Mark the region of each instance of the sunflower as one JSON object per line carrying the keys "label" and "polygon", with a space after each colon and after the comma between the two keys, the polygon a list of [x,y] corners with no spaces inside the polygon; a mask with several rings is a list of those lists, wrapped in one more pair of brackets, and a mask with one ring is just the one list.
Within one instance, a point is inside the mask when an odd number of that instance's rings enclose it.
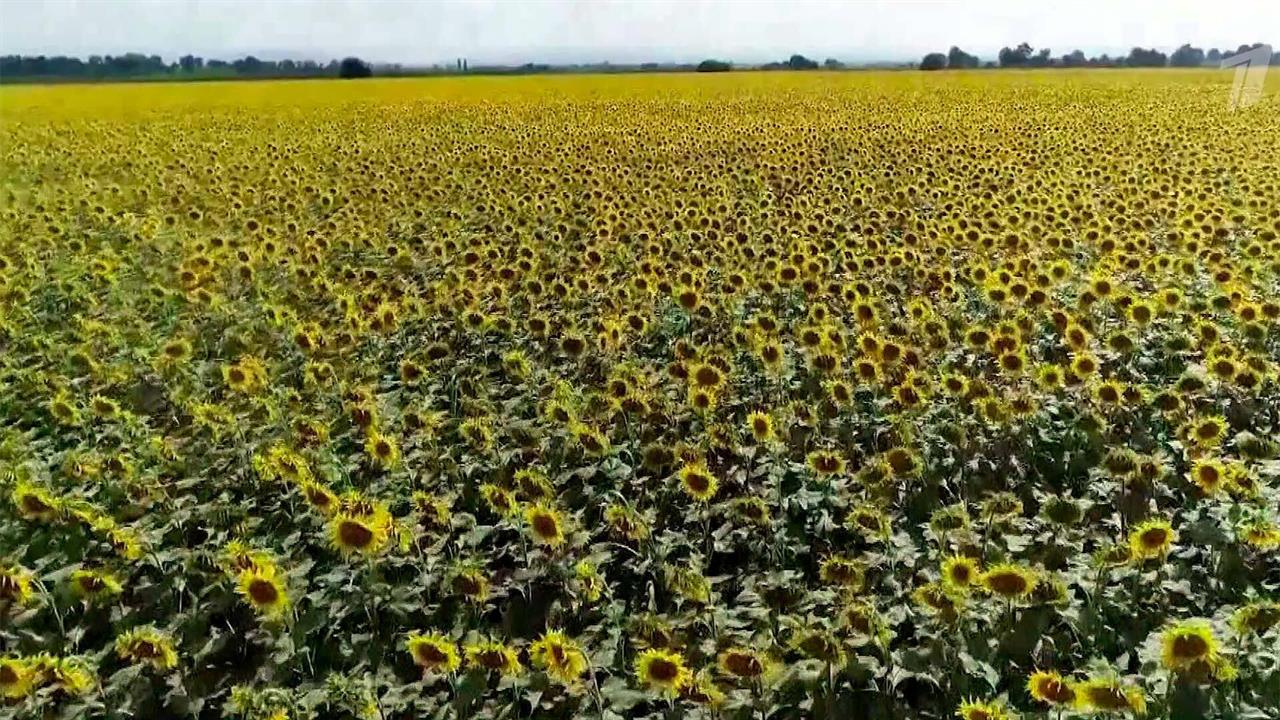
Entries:
{"label": "sunflower", "polygon": [[1221,655],[1220,645],[1208,621],[1193,619],[1176,623],[1163,632],[1161,640],[1161,663],[1165,669],[1188,676],[1211,677],[1223,679],[1233,675],[1234,671]]}
{"label": "sunflower", "polygon": [[633,509],[623,505],[614,504],[605,509],[605,520],[613,532],[629,540],[637,541],[646,539],[650,533],[649,525],[640,514]]}
{"label": "sunflower", "polygon": [[19,566],[0,565],[0,600],[18,605],[24,605],[32,598],[31,589],[32,574],[28,571]]}
{"label": "sunflower", "polygon": [[769,414],[762,411],[754,411],[748,415],[747,422],[748,427],[753,437],[757,443],[764,443],[768,442],[774,438],[774,423],[772,418]]}
{"label": "sunflower", "polygon": [[839,639],[829,631],[819,628],[808,628],[798,631],[792,641],[792,647],[809,657],[823,661],[837,667],[844,667],[846,655],[844,648]]}
{"label": "sunflower", "polygon": [[726,379],[723,370],[713,363],[701,363],[696,365],[689,370],[689,380],[694,386],[714,393],[724,384]]}
{"label": "sunflower", "polygon": [[1056,672],[1036,670],[1029,678],[1027,684],[1028,691],[1035,700],[1053,706],[1073,706],[1076,701],[1075,691],[1070,682]]}
{"label": "sunflower", "polygon": [[1280,624],[1280,602],[1265,600],[1251,602],[1241,607],[1232,614],[1231,621],[1232,626],[1240,636],[1254,633],[1261,634]]}
{"label": "sunflower", "polygon": [[464,564],[455,569],[451,574],[450,585],[453,590],[468,600],[475,603],[483,603],[488,596],[490,583],[482,568],[468,564]]}
{"label": "sunflower", "polygon": [[394,468],[400,461],[400,450],[394,439],[375,430],[369,433],[364,446],[365,453],[373,464],[379,468],[385,470]]}
{"label": "sunflower", "polygon": [[1037,583],[1037,576],[1034,571],[1020,566],[1009,564],[999,564],[981,574],[980,582],[986,590],[1007,600],[1012,601],[1024,599],[1034,591]]}
{"label": "sunflower", "polygon": [[716,685],[711,676],[710,672],[703,670],[680,687],[679,695],[681,699],[699,705],[716,708],[724,704],[726,696]]}
{"label": "sunflower", "polygon": [[1216,495],[1223,487],[1227,479],[1228,474],[1227,467],[1220,461],[1212,459],[1204,459],[1195,462],[1192,467],[1190,478],[1201,490],[1207,496]]}
{"label": "sunflower", "polygon": [[338,504],[338,497],[324,485],[314,480],[305,479],[297,485],[306,500],[315,510],[327,516],[336,512]]}
{"label": "sunflower", "polygon": [[588,668],[588,661],[580,646],[561,631],[550,631],[543,634],[530,648],[529,652],[531,661],[540,667],[551,677],[565,684],[576,682]]}
{"label": "sunflower", "polygon": [[1092,677],[1084,681],[1072,684],[1070,689],[1075,693],[1077,709],[1088,712],[1096,712],[1111,713],[1115,712],[1130,713],[1139,716],[1145,715],[1147,706],[1145,696],[1141,689],[1124,683],[1114,676],[1107,675]]}
{"label": "sunflower", "polygon": [[78,597],[85,600],[103,600],[120,594],[123,589],[121,583],[112,573],[102,570],[81,568],[74,571],[70,577],[70,585],[73,593]]}
{"label": "sunflower", "polygon": [[1167,556],[1178,537],[1171,524],[1166,520],[1154,518],[1141,523],[1130,532],[1129,539],[1129,546],[1133,557],[1139,560],[1143,560],[1157,558],[1162,559]]}
{"label": "sunflower", "polygon": [[635,663],[635,674],[641,685],[654,692],[673,698],[678,696],[682,688],[692,680],[692,674],[686,666],[683,656],[676,652],[657,648],[641,651]]}
{"label": "sunflower", "polygon": [[412,632],[406,640],[406,649],[413,658],[415,664],[422,668],[424,672],[447,675],[456,671],[460,665],[460,658],[457,646],[452,640],[438,633],[426,633]]}
{"label": "sunflower", "polygon": [[719,481],[710,472],[703,461],[696,461],[683,466],[679,472],[679,478],[684,492],[697,502],[707,502],[715,496],[719,486]]}
{"label": "sunflower", "polygon": [[762,677],[769,673],[771,665],[770,659],[764,654],[752,649],[743,647],[734,647],[719,653],[718,664],[723,672],[733,677],[753,681]]}
{"label": "sunflower", "polygon": [[1270,520],[1263,517],[1255,517],[1240,523],[1236,529],[1237,539],[1258,550],[1266,552],[1280,547],[1280,527]]}
{"label": "sunflower", "polygon": [[557,549],[565,543],[564,520],[560,512],[547,504],[539,503],[528,508],[525,512],[525,519],[530,532],[536,543]]}
{"label": "sunflower", "polygon": [[1009,720],[1010,716],[1002,705],[997,702],[981,702],[970,699],[961,703],[956,714],[963,720]]}
{"label": "sunflower", "polygon": [[523,670],[516,649],[497,641],[490,640],[467,645],[464,649],[465,660],[468,668],[486,671],[493,671],[506,676],[519,675]]}
{"label": "sunflower", "polygon": [[118,636],[115,645],[116,653],[120,658],[131,662],[148,664],[157,670],[165,671],[174,668],[177,664],[177,653],[173,645],[173,639],[169,634],[163,633],[151,626],[146,626],[132,629]]}
{"label": "sunflower", "polygon": [[862,536],[866,540],[870,542],[879,542],[887,540],[891,533],[891,521],[889,515],[876,506],[863,504],[851,510],[845,520],[845,525]]}
{"label": "sunflower", "polygon": [[941,567],[942,581],[949,589],[963,593],[967,593],[982,577],[980,563],[973,558],[962,555],[952,555],[944,560]]}
{"label": "sunflower", "polygon": [[9,657],[0,659],[0,698],[13,700],[25,697],[34,690],[38,678],[30,661],[22,658]]}
{"label": "sunflower", "polygon": [[28,520],[45,522],[55,519],[61,513],[62,500],[43,488],[24,481],[19,481],[11,493],[12,502],[22,517]]}
{"label": "sunflower", "polygon": [[521,511],[520,505],[512,491],[491,483],[483,483],[479,489],[491,511],[500,518],[510,518],[517,517]]}
{"label": "sunflower", "polygon": [[269,563],[261,563],[240,571],[237,581],[237,588],[240,593],[257,612],[270,619],[282,618],[290,606],[290,601],[285,582],[276,567]]}
{"label": "sunflower", "polygon": [[345,556],[357,554],[367,556],[377,555],[384,548],[389,537],[389,518],[385,516],[385,511],[377,512],[371,515],[365,515],[342,510],[329,520],[329,532],[331,544]]}
{"label": "sunflower", "polygon": [[1220,416],[1210,416],[1194,420],[1184,428],[1184,432],[1191,442],[1202,448],[1211,448],[1219,445],[1226,431],[1227,426],[1224,418]]}
{"label": "sunflower", "polygon": [[845,470],[845,460],[832,450],[814,450],[808,454],[806,460],[808,465],[819,478],[824,478],[839,475]]}
{"label": "sunflower", "polygon": [[866,567],[863,562],[838,554],[829,556],[822,561],[819,571],[820,578],[826,583],[844,587],[855,592],[861,589],[865,580]]}

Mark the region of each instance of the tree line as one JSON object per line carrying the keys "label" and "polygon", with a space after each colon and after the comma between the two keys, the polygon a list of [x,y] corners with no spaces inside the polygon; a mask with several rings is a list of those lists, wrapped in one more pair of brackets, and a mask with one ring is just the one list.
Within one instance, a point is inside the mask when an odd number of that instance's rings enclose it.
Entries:
{"label": "tree line", "polygon": [[[972,69],[983,67],[1021,68],[1076,67],[1185,67],[1218,66],[1222,59],[1261,47],[1263,43],[1243,44],[1234,50],[1213,48],[1206,51],[1186,43],[1168,55],[1155,49],[1134,47],[1127,56],[1111,57],[1105,54],[1090,58],[1078,49],[1058,57],[1053,57],[1050,48],[1036,49],[1024,42],[1015,47],[1005,47],[1000,50],[996,61],[985,62],[955,46],[946,53],[935,52],[925,55],[920,64],[921,70]],[[1272,53],[1269,65],[1280,65],[1280,53]]]}
{"label": "tree line", "polygon": [[228,61],[184,55],[173,62],[166,62],[161,56],[127,53],[122,55],[91,55],[86,61],[76,57],[7,55],[0,57],[0,80],[105,80],[130,79],[283,78],[331,77],[367,77],[373,74],[372,66],[358,58],[350,57],[325,63],[309,60],[265,60],[250,56]]}

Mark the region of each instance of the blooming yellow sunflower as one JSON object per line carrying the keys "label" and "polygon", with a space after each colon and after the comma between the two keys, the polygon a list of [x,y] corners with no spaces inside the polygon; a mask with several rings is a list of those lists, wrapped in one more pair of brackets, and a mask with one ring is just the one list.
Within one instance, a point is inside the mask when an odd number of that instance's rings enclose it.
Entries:
{"label": "blooming yellow sunflower", "polygon": [[1147,706],[1145,694],[1140,688],[1125,683],[1111,675],[1093,676],[1085,681],[1072,684],[1071,688],[1076,698],[1075,708],[1087,712],[1120,713],[1128,713],[1139,716],[1146,715]]}
{"label": "blooming yellow sunflower", "polygon": [[587,658],[579,645],[561,631],[548,631],[530,647],[530,659],[551,677],[565,684],[576,682],[588,668]]}
{"label": "blooming yellow sunflower", "polygon": [[260,563],[240,571],[237,580],[237,589],[255,610],[267,618],[276,619],[284,616],[291,604],[285,582],[275,565],[268,563]]}
{"label": "blooming yellow sunflower", "polygon": [[1056,672],[1036,670],[1028,679],[1027,688],[1029,693],[1035,700],[1053,706],[1069,707],[1075,704],[1076,700],[1075,692],[1070,682]]}
{"label": "blooming yellow sunflower", "polygon": [[525,512],[525,519],[531,535],[536,543],[557,549],[565,543],[564,520],[560,512],[547,504],[539,503],[528,508]]}
{"label": "blooming yellow sunflower", "polygon": [[698,502],[707,502],[715,496],[720,483],[701,460],[685,464],[679,472],[679,480],[685,493]]}
{"label": "blooming yellow sunflower", "polygon": [[1035,572],[1027,568],[1006,563],[993,566],[981,575],[981,584],[988,591],[1007,600],[1014,601],[1024,599],[1034,591],[1038,580]]}
{"label": "blooming yellow sunflower", "polygon": [[414,632],[409,635],[406,641],[406,648],[413,658],[414,662],[426,672],[441,674],[451,674],[460,667],[460,658],[457,646],[452,640],[438,633],[422,633]]}
{"label": "blooming yellow sunflower", "polygon": [[1129,539],[1129,546],[1134,559],[1143,560],[1157,558],[1162,559],[1167,556],[1177,539],[1177,534],[1170,523],[1166,520],[1154,518],[1141,523],[1130,532]]}
{"label": "blooming yellow sunflower", "polygon": [[654,692],[673,698],[678,696],[682,688],[692,680],[692,673],[686,666],[683,656],[673,651],[653,648],[642,651],[635,662],[635,674],[641,685]]}

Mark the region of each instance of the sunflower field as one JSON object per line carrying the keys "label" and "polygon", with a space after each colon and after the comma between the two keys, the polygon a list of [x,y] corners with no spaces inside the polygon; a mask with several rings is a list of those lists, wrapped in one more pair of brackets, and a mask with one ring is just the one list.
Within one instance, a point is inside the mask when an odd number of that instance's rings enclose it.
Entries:
{"label": "sunflower field", "polygon": [[1257,106],[1228,110],[1230,75],[1214,71],[1093,71],[964,73],[772,73],[9,87],[0,99],[0,716],[18,718],[235,718],[243,720],[511,718],[940,719],[1119,717],[1273,719],[1280,716],[1280,108],[1275,79]]}

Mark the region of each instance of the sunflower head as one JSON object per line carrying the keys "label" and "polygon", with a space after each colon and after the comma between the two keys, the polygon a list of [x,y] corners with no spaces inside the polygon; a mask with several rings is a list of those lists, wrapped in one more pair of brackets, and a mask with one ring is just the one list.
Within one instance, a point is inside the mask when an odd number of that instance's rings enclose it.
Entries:
{"label": "sunflower head", "polygon": [[1003,706],[997,702],[982,702],[970,699],[961,703],[956,714],[963,720],[1009,720],[1010,716]]}
{"label": "sunflower head", "polygon": [[640,653],[635,664],[635,674],[640,684],[653,692],[673,698],[678,696],[682,688],[692,680],[692,674],[686,666],[684,658],[679,653],[663,649],[651,648]]}
{"label": "sunflower head", "polygon": [[415,664],[422,668],[424,672],[428,672],[445,675],[455,672],[460,667],[460,658],[457,646],[452,640],[438,633],[421,633],[415,632],[410,634],[406,642],[406,649],[413,658]]}
{"label": "sunflower head", "polygon": [[723,672],[732,677],[748,680],[755,680],[766,675],[770,669],[770,661],[767,656],[753,649],[744,647],[734,647],[720,653],[718,661]]}
{"label": "sunflower head", "polygon": [[706,502],[714,497],[718,489],[719,484],[717,479],[709,470],[704,462],[700,461],[684,464],[679,473],[679,479],[683,490],[690,497],[699,502]]}
{"label": "sunflower head", "polygon": [[1072,706],[1076,700],[1075,692],[1071,684],[1057,672],[1036,670],[1029,678],[1027,685],[1028,692],[1035,700],[1053,706]]}
{"label": "sunflower head", "polygon": [[115,647],[118,656],[122,659],[135,663],[145,663],[160,671],[170,670],[176,666],[178,658],[171,636],[150,626],[131,629],[118,636]]}
{"label": "sunflower head", "polygon": [[1143,522],[1131,531],[1129,538],[1129,544],[1132,556],[1136,559],[1141,560],[1156,558],[1162,559],[1167,556],[1177,538],[1177,534],[1170,523],[1166,520],[1155,518]]}
{"label": "sunflower head", "polygon": [[982,579],[980,564],[976,559],[963,555],[952,555],[944,560],[941,567],[942,581],[948,588],[959,592],[966,593]]}
{"label": "sunflower head", "polygon": [[1112,676],[1097,676],[1071,686],[1076,698],[1075,708],[1088,712],[1114,713],[1118,712],[1129,713],[1140,716],[1145,715],[1147,706],[1145,695],[1141,689],[1127,684]]}
{"label": "sunflower head", "polygon": [[525,512],[525,519],[531,535],[536,543],[556,549],[565,543],[565,520],[558,510],[544,503],[539,503],[528,508]]}
{"label": "sunflower head", "polygon": [[498,641],[484,641],[467,645],[464,649],[466,661],[468,668],[497,673],[509,676],[520,674],[523,670],[516,649]]}
{"label": "sunflower head", "polygon": [[1001,564],[993,567],[982,574],[981,579],[982,586],[990,592],[1004,599],[1012,601],[1024,599],[1034,591],[1037,583],[1037,573],[1027,568],[1010,564]]}
{"label": "sunflower head", "polygon": [[274,564],[266,563],[259,563],[240,572],[237,583],[237,590],[254,609],[268,619],[278,619],[283,617],[289,609],[290,600],[285,582]]}
{"label": "sunflower head", "polygon": [[578,645],[564,633],[559,631],[548,631],[530,647],[530,659],[545,671],[551,677],[567,685],[576,682],[589,667],[586,656]]}

